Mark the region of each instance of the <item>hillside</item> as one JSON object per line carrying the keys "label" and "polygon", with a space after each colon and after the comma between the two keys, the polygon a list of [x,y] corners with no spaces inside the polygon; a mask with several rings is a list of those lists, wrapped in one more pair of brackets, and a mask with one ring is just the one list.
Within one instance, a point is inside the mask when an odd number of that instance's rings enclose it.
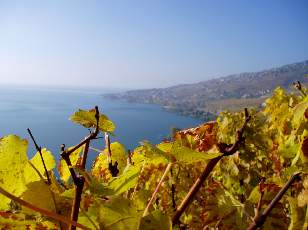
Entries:
{"label": "hillside", "polygon": [[308,72],[308,60],[301,62],[287,65],[258,72],[251,72],[236,74],[192,84],[186,84],[178,85],[166,88],[158,88],[139,90],[133,90],[117,94],[107,94],[103,96],[113,99],[119,99],[131,102],[148,103],[158,104],[165,107],[168,110],[178,112],[185,115],[189,115],[208,119],[219,112],[223,109],[237,110],[245,106],[259,106],[265,99],[278,85],[288,90],[294,81],[298,80],[304,83],[308,82],[305,76]]}

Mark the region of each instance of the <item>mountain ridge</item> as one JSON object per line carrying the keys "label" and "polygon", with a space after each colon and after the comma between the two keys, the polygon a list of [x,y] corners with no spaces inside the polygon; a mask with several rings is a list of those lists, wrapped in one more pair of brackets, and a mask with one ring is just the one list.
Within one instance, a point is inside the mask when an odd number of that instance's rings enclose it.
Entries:
{"label": "mountain ridge", "polygon": [[248,106],[259,106],[271,92],[278,86],[289,89],[293,82],[298,80],[306,84],[308,80],[305,76],[308,72],[308,60],[305,61],[293,63],[256,72],[245,72],[237,74],[233,74],[196,83],[185,84],[181,84],[164,88],[157,88],[134,90],[130,90],[123,93],[111,94],[105,94],[104,97],[132,102],[158,104],[170,111],[178,112],[184,115],[188,115],[198,117],[202,117],[207,120],[212,118],[223,109],[229,109],[233,110]]}

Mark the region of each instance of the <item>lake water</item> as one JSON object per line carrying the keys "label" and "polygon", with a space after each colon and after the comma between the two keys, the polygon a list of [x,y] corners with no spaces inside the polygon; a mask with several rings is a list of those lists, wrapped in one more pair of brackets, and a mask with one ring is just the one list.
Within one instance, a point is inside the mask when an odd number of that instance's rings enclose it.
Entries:
{"label": "lake water", "polygon": [[[59,147],[63,142],[67,147],[77,144],[84,137],[88,134],[88,130],[68,120],[69,116],[73,114],[77,109],[88,109],[93,108],[97,104],[101,112],[108,116],[116,125],[115,136],[110,139],[113,141],[118,141],[125,145],[126,149],[133,149],[138,146],[139,142],[143,140],[147,140],[153,143],[158,143],[168,136],[172,127],[183,128],[195,126],[203,122],[200,120],[191,118],[164,111],[161,107],[155,105],[131,103],[120,101],[112,101],[105,99],[100,95],[104,91],[98,91],[54,89],[23,88],[21,87],[6,87],[2,86],[0,89],[0,136],[11,134],[16,134],[23,138],[30,140],[26,129],[30,128],[39,145],[52,151],[57,158],[59,158]],[[100,149],[104,149],[104,142],[102,138],[94,141],[93,146]],[[35,151],[33,143],[29,141],[28,155],[31,156]],[[97,153],[89,153],[89,164]]]}

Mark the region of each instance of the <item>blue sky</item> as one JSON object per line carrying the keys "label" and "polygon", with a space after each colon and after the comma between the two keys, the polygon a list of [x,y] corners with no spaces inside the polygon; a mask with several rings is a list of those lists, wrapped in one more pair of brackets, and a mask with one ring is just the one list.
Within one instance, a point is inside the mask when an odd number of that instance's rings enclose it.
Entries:
{"label": "blue sky", "polygon": [[308,59],[308,0],[260,0],[256,1],[238,0],[199,0],[121,0],[100,1],[90,0],[28,0],[0,0],[0,84],[79,86],[88,86],[126,88],[139,88],[162,87],[183,83],[190,83],[235,73],[261,70]]}

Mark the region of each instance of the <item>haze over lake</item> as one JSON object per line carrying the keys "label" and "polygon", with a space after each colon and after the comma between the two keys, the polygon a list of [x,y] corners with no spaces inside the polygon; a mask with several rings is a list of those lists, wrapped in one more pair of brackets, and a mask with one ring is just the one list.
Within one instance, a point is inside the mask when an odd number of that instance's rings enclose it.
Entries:
{"label": "haze over lake", "polygon": [[[39,145],[50,150],[57,156],[59,155],[59,147],[63,142],[67,147],[78,143],[84,137],[88,134],[88,130],[78,125],[71,122],[68,118],[78,109],[91,109],[97,104],[101,112],[108,116],[116,125],[115,137],[112,137],[112,141],[118,141],[125,145],[126,149],[132,149],[136,147],[141,140],[148,140],[153,143],[158,143],[170,134],[170,129],[173,127],[183,128],[188,127],[192,127],[201,123],[201,120],[186,117],[164,111],[161,107],[155,105],[131,103],[120,101],[113,101],[105,99],[100,95],[107,90],[102,91],[98,90],[80,90],[54,89],[14,87],[7,87],[1,86],[0,91],[0,135],[16,134],[23,138],[30,140],[26,129],[30,128],[37,140]],[[102,149],[104,148],[104,142],[102,138],[94,142],[95,147]],[[29,141],[28,153],[30,157],[35,151],[33,144]],[[90,156],[97,154],[93,152]]]}

